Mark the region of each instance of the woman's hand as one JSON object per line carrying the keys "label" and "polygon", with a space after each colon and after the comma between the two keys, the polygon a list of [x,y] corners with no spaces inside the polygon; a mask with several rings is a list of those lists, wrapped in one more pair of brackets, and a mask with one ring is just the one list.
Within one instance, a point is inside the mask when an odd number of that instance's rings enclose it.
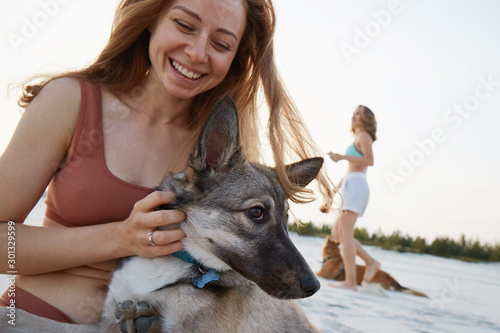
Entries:
{"label": "woman's hand", "polygon": [[328,154],[330,158],[331,159],[335,162],[337,162],[343,159],[345,157],[342,155],[337,153],[329,152],[328,153]]}
{"label": "woman's hand", "polygon": [[[186,237],[184,231],[178,227],[170,230],[155,230],[161,226],[167,226],[179,223],[185,221],[185,213],[179,210],[154,210],[160,205],[173,203],[177,195],[171,192],[155,191],[136,203],[129,217],[123,222],[121,230],[123,238],[130,254],[148,258],[174,253],[183,249],[182,239]],[[155,245],[150,244],[149,237],[153,230],[152,240]]]}

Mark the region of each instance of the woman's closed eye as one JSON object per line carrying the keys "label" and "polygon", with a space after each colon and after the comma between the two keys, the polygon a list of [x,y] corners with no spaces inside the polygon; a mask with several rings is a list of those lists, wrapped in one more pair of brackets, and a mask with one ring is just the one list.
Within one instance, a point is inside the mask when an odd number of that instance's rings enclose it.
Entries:
{"label": "woman's closed eye", "polygon": [[[177,26],[180,30],[187,33],[191,33],[195,31],[195,30],[192,26],[192,25],[185,21],[177,19],[172,19]],[[215,40],[210,43],[218,50],[221,51],[229,51],[231,50],[231,46],[227,43],[219,40]]]}
{"label": "woman's closed eye", "polygon": [[173,19],[174,23],[175,22],[179,29],[185,32],[193,32],[194,30],[190,24],[184,21],[176,19]]}
{"label": "woman's closed eye", "polygon": [[218,50],[223,51],[230,51],[231,49],[231,47],[227,44],[223,42],[217,41],[213,41],[212,43]]}

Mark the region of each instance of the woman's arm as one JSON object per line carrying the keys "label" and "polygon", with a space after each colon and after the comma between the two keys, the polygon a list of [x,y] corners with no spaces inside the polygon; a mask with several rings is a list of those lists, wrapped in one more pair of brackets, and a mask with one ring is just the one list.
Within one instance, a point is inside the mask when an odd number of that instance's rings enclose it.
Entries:
{"label": "woman's arm", "polygon": [[[103,225],[75,228],[35,227],[21,224],[45,190],[60,163],[64,161],[72,142],[77,123],[80,105],[80,89],[78,81],[71,79],[58,79],[49,83],[32,102],[23,115],[9,145],[0,158],[0,222],[16,221],[15,232],[16,269],[19,274],[37,274],[105,261],[114,258],[131,255],[153,256],[171,253],[182,248],[180,240],[185,236],[181,229],[155,232],[155,243],[167,245],[157,246],[150,246],[147,237],[150,231],[155,227],[184,220],[184,214],[176,210],[159,212],[153,211],[157,205],[170,203],[175,195],[171,193],[154,192],[136,204],[130,216],[125,221]],[[0,223],[0,274],[11,270],[7,263],[8,223]]]}
{"label": "woman's arm", "polygon": [[356,141],[359,145],[360,149],[359,149],[363,156],[361,157],[357,157],[335,153],[329,152],[328,154],[331,159],[335,162],[342,160],[346,160],[361,166],[373,166],[374,162],[374,159],[372,147],[373,141],[370,135],[366,132],[360,132]]}
{"label": "woman's arm", "polygon": [[79,112],[81,95],[78,81],[70,79],[59,79],[49,83],[33,101],[24,113],[8,146],[5,151],[0,157],[0,221],[8,221],[23,222],[26,217],[42,195],[60,163],[64,160],[72,141],[76,128]]}
{"label": "woman's arm", "polygon": [[[155,207],[164,204],[172,203],[175,198],[175,193],[156,191],[137,203],[130,216],[124,221],[91,226],[70,228],[56,227],[37,227],[16,223],[15,228],[15,270],[21,275],[41,274],[79,266],[97,263],[116,258],[134,255],[140,255],[146,257],[154,257],[173,253],[181,250],[183,246],[180,240],[186,236],[181,229],[155,231],[154,240],[157,246],[150,246],[148,239],[149,232],[158,226],[183,221],[186,216],[179,210],[155,211]],[[0,254],[0,274],[13,270],[8,264],[7,247],[3,245]],[[0,223],[0,244],[7,244],[8,223]]]}

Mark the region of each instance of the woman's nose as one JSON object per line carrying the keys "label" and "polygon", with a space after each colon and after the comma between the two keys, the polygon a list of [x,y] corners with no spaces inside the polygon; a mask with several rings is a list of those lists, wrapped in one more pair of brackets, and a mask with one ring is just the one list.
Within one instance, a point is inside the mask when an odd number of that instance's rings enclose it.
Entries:
{"label": "woman's nose", "polygon": [[208,44],[208,40],[206,37],[202,36],[198,36],[198,37],[193,39],[186,48],[186,54],[188,54],[194,62],[199,63],[203,63],[208,61],[207,48]]}

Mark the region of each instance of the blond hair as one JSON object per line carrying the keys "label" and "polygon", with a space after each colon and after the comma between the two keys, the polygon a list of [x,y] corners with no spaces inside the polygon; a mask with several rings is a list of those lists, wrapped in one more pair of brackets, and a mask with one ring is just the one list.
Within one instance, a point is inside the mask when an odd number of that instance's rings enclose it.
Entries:
{"label": "blond hair", "polygon": [[[247,21],[245,30],[237,52],[226,77],[218,86],[197,96],[193,101],[190,112],[191,125],[198,129],[206,120],[214,104],[227,93],[233,98],[237,106],[240,122],[240,133],[243,150],[249,160],[257,161],[261,160],[259,137],[258,114],[258,100],[259,92],[263,92],[269,110],[268,133],[278,177],[289,198],[298,204],[315,200],[312,191],[292,185],[286,176],[285,164],[301,159],[322,155],[314,143],[296,107],[283,85],[275,64],[273,39],[275,27],[275,13],[271,0],[243,0],[247,10]],[[19,106],[27,107],[45,85],[52,80],[61,77],[71,77],[90,81],[116,92],[130,92],[136,87],[142,84],[151,65],[148,49],[150,34],[148,27],[156,21],[170,0],[121,0],[117,9],[110,39],[96,61],[87,68],[54,76],[38,84],[25,84]],[[317,177],[320,192],[324,199],[321,211],[326,212],[330,210],[333,200],[332,184],[323,169]]]}

